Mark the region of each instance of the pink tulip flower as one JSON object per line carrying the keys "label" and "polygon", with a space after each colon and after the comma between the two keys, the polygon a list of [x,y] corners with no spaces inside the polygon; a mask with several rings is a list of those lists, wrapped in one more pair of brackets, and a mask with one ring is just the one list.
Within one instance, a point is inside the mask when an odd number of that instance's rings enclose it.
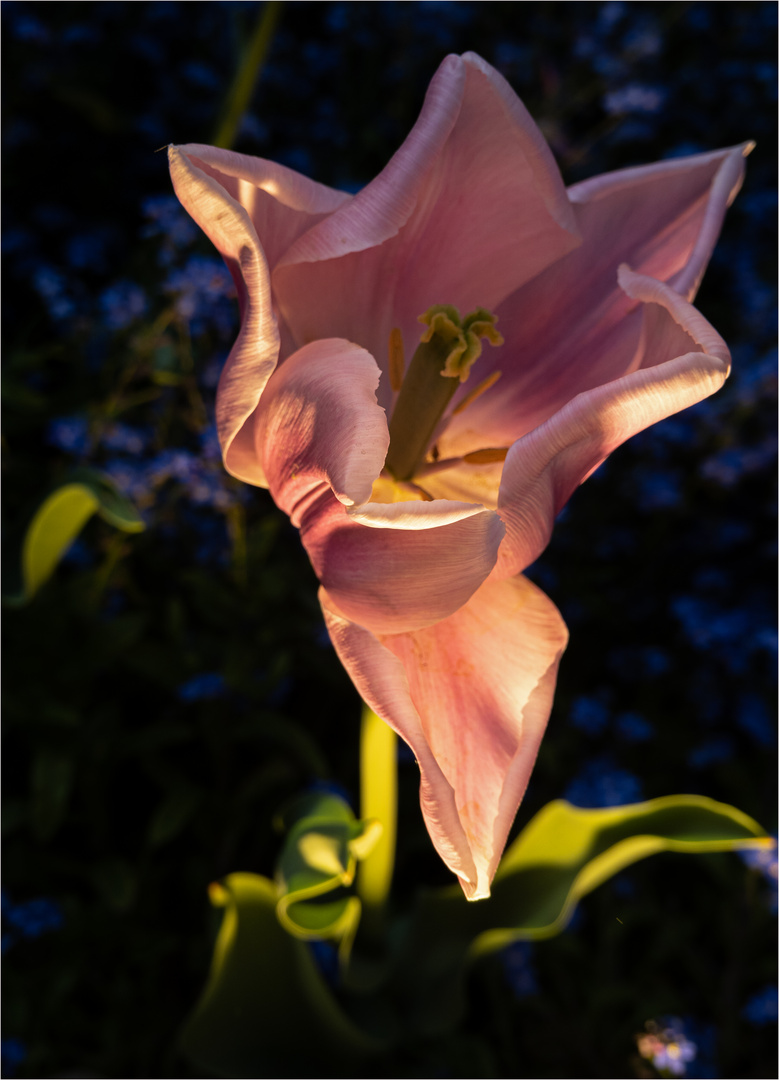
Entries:
{"label": "pink tulip flower", "polygon": [[[728,208],[740,186],[749,145],[609,173],[566,188],[543,136],[503,77],[474,53],[446,57],[431,82],[417,124],[384,170],[355,197],[329,188],[275,163],[201,145],[170,147],[171,174],[178,198],[222,254],[235,280],[241,309],[241,329],[220,378],[216,418],[226,468],[242,481],[266,487],[297,528],[321,583],[320,600],[333,645],[362,697],[412,748],[421,769],[421,809],[434,845],[471,900],[487,896],[549,717],[566,627],[552,602],[521,573],[547,546],[555,517],[575,489],[628,437],[715,392],[728,376],[730,357],[724,341],[691,304]],[[420,317],[436,304],[459,310],[432,341],[467,353],[426,383],[416,356],[404,371],[415,387],[403,397],[401,349],[422,356]],[[478,333],[492,341],[476,359]]]}

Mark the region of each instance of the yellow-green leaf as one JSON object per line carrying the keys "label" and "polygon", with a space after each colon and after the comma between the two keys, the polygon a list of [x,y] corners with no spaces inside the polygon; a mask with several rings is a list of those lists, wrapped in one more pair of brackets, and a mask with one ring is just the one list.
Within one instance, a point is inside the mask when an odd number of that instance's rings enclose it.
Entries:
{"label": "yellow-green leaf", "polygon": [[735,808],[702,796],[678,794],[637,804],[599,809],[581,809],[560,799],[548,804],[535,816],[507,851],[495,879],[488,918],[491,925],[475,941],[472,948],[476,954],[497,948],[516,938],[542,938],[555,935],[568,924],[578,900],[627,866],[650,855],[666,851],[697,853],[724,851],[773,843],[755,821]]}
{"label": "yellow-green leaf", "polygon": [[734,807],[700,796],[679,794],[637,804],[600,809],[582,809],[560,800],[548,804],[533,818],[506,852],[493,884],[491,898],[473,903],[466,902],[458,885],[425,894],[417,910],[396,977],[409,987],[409,1009],[420,1031],[429,1036],[450,1028],[464,1007],[466,959],[473,960],[519,939],[543,939],[563,931],[581,898],[631,863],[660,852],[707,853],[773,845],[773,839],[753,820]]}
{"label": "yellow-green leaf", "polygon": [[297,818],[289,829],[277,868],[279,895],[277,912],[280,923],[289,933],[302,939],[329,939],[338,942],[341,961],[346,962],[359,923],[361,906],[360,899],[350,894],[330,895],[352,884],[358,860],[368,855],[381,835],[381,826],[376,820],[358,821],[345,801],[330,793],[313,793],[297,801],[288,816]]}
{"label": "yellow-green leaf", "polygon": [[87,521],[98,508],[99,500],[91,489],[82,483],[69,483],[59,488],[46,498],[36,512],[27,530],[22,547],[22,570],[25,596],[30,597],[48,580],[62,556],[66,552]]}
{"label": "yellow-green leaf", "polygon": [[31,599],[52,574],[59,562],[91,516],[96,513],[108,523],[125,532],[141,532],[146,526],[136,508],[115,486],[108,477],[94,469],[83,467],[72,471],[65,482],[45,498],[34,514],[24,534],[21,547],[21,581],[19,581],[19,562],[11,575],[14,584],[4,597],[4,601],[11,604],[22,604]]}

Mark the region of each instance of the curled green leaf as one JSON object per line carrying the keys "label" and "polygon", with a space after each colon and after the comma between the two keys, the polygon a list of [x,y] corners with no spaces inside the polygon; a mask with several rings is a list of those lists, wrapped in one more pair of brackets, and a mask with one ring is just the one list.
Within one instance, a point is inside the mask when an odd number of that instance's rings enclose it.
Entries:
{"label": "curled green leaf", "polygon": [[277,867],[279,894],[277,912],[280,923],[293,936],[303,939],[326,939],[338,942],[341,961],[346,962],[358,925],[362,908],[360,899],[343,891],[353,882],[358,861],[366,857],[381,837],[382,827],[377,820],[358,821],[344,800],[330,794],[313,794],[296,803],[296,819],[289,830]]}
{"label": "curled green leaf", "polygon": [[[236,872],[209,889],[212,903],[225,909],[214,951],[209,979],[202,996],[182,1034],[183,1049],[197,1065],[221,1077],[328,1075],[333,1062],[354,1070],[382,1049],[381,1044],[362,1033],[342,1010],[322,978],[305,943],[286,933],[277,919],[278,887],[264,876]],[[359,1075],[351,1070],[342,1075]]]}

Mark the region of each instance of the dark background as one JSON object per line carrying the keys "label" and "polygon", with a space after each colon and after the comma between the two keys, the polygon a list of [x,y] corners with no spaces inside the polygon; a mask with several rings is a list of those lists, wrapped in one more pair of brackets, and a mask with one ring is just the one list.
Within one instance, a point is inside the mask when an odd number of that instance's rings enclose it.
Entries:
{"label": "dark background", "polygon": [[[177,1032],[204,983],[217,917],[206,902],[207,883],[236,869],[271,875],[280,841],[271,823],[279,804],[317,779],[330,779],[356,798],[359,703],[326,638],[316,599],[316,581],[294,531],[264,492],[241,485],[223,473],[212,428],[214,387],[237,326],[229,279],[209,245],[175,207],[160,146],[213,139],[244,46],[264,8],[254,3],[2,3],[3,17],[3,471],[5,580],[12,582],[21,530],[37,503],[78,463],[106,470],[143,511],[148,529],[134,537],[92,520],[49,582],[27,606],[5,609],[4,717],[3,1075],[198,1076],[176,1050]],[[533,576],[560,607],[572,631],[550,727],[517,825],[554,797],[600,806],[686,791],[731,802],[775,831],[775,304],[776,6],[772,3],[462,3],[287,3],[234,148],[278,160],[328,184],[354,191],[379,171],[410,130],[435,67],[448,52],[476,51],[506,75],[548,137],[567,183],[606,170],[756,139],[757,146],[696,304],[733,349],[734,374],[721,394],[631,440],[573,498]],[[465,1035],[487,1040],[493,1077],[613,1077],[658,1075],[636,1052],[635,1037],[649,1020],[675,1015],[698,1048],[689,1076],[774,1077],[776,857],[752,867],[737,856],[666,856],[640,864],[585,900],[571,930],[550,942],[510,950],[475,971]],[[447,880],[421,825],[414,764],[403,757],[396,904],[401,911],[418,885]],[[442,1055],[407,1075],[474,1076],[473,1065]]]}

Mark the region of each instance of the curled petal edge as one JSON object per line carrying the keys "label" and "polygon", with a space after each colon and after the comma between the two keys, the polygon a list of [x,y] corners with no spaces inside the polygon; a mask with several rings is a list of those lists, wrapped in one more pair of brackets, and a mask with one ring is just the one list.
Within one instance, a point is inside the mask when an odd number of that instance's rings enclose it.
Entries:
{"label": "curled petal edge", "polygon": [[253,414],[278,360],[280,340],[277,323],[273,312],[268,267],[259,239],[246,211],[218,183],[195,166],[178,147],[170,146],[168,152],[172,183],[181,203],[218,249],[228,266],[238,289],[242,315],[241,328],[221,374],[217,394],[216,423],[225,466],[232,475],[247,483],[267,487],[267,479],[254,447]]}
{"label": "curled petal edge", "polygon": [[652,197],[652,185],[659,179],[675,174],[693,173],[709,164],[717,167],[711,179],[709,192],[699,231],[686,265],[668,283],[689,302],[694,299],[719,235],[727,208],[731,205],[742,185],[745,172],[745,159],[754,148],[755,143],[750,141],[727,149],[661,161],[647,165],[623,169],[593,177],[574,185],[567,190],[571,203],[580,204],[601,199],[622,188],[645,185],[648,197]]}
{"label": "curled petal edge", "polygon": [[573,492],[616,447],[641,430],[708,397],[723,385],[730,371],[730,354],[725,342],[701,314],[669,285],[636,273],[624,265],[619,268],[619,284],[630,297],[645,304],[643,328],[632,373],[578,395],[551,418],[513,444],[507,456],[501,481],[498,509],[507,529],[492,578],[509,577],[522,571],[542,553],[550,538],[555,518]]}
{"label": "curled petal edge", "polygon": [[440,527],[469,518],[484,512],[490,512],[481,504],[444,499],[436,499],[429,502],[420,500],[394,503],[376,503],[368,502],[361,505],[349,507],[347,512],[351,520],[372,528],[407,530],[415,531]]}
{"label": "curled petal edge", "polygon": [[366,501],[385,461],[390,438],[385,413],[375,399],[381,373],[373,357],[365,349],[342,339],[321,339],[301,348],[281,364],[268,384],[256,414],[255,432],[257,457],[264,462],[273,499],[298,524],[303,500],[324,481],[342,504],[349,506]]}

